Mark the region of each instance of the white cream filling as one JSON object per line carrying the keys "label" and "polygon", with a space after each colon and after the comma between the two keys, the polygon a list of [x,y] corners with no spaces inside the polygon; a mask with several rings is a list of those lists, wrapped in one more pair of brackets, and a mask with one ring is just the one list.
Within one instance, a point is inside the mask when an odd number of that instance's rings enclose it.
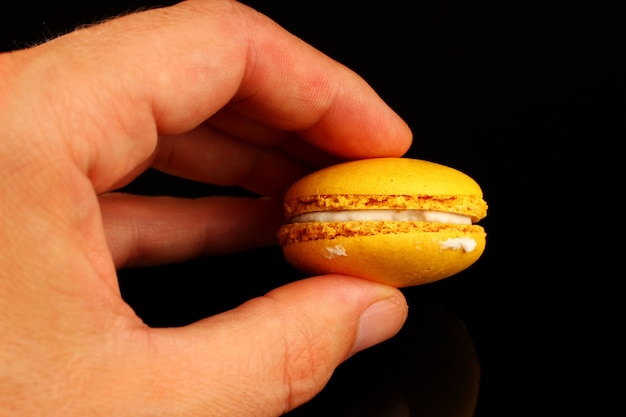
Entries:
{"label": "white cream filling", "polygon": [[476,248],[477,244],[475,240],[471,238],[465,237],[459,238],[449,238],[445,241],[440,241],[440,248],[445,249],[457,250],[461,249],[465,252],[472,252]]}
{"label": "white cream filling", "polygon": [[403,221],[426,222],[456,224],[472,224],[471,217],[458,214],[440,211],[426,210],[399,210],[374,209],[370,210],[346,210],[315,212],[302,214],[292,218],[292,223],[311,222],[336,222],[359,221]]}
{"label": "white cream filling", "polygon": [[332,259],[339,256],[348,256],[344,247],[340,245],[336,245],[333,247],[327,247],[326,249],[327,253],[323,256],[327,259]]}

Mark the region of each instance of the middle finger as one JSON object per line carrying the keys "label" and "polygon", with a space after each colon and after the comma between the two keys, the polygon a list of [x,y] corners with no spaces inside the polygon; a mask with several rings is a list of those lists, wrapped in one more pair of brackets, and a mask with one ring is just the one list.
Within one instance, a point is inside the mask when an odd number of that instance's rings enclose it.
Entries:
{"label": "middle finger", "polygon": [[180,135],[160,137],[152,167],[167,173],[196,181],[227,186],[237,185],[257,194],[281,199],[288,185],[312,170],[308,164],[291,156],[279,149],[256,145],[230,135],[207,124],[203,124],[191,131]]}

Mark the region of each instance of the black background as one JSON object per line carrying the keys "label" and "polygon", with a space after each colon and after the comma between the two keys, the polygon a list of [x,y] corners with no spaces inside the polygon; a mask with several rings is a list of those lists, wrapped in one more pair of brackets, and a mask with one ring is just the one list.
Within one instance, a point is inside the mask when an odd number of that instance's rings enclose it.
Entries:
{"label": "black background", "polygon": [[[489,216],[482,222],[488,233],[488,248],[478,264],[445,281],[404,290],[411,308],[410,319],[398,337],[351,359],[339,368],[326,389],[314,400],[289,414],[295,416],[347,416],[363,402],[393,393],[418,398],[421,393],[402,390],[425,372],[426,365],[414,359],[427,343],[433,310],[454,317],[471,337],[482,371],[476,416],[626,416],[624,312],[621,285],[625,275],[621,267],[625,255],[624,152],[620,145],[626,132],[623,83],[626,32],[621,14],[599,4],[563,6],[540,1],[399,2],[257,0],[244,2],[275,19],[279,24],[362,75],[411,126],[415,139],[409,155],[459,168],[480,182],[489,205]],[[181,325],[234,306],[279,285],[301,277],[286,264],[278,248],[273,247],[227,256],[201,259],[164,267],[127,270],[119,272],[123,295],[147,323],[158,326]],[[83,24],[139,8],[165,4],[136,0],[123,2],[97,0],[75,5],[65,2],[26,2],[0,11],[1,49],[6,50],[29,46]],[[149,171],[129,188],[137,192],[197,195],[237,191],[190,183]],[[217,281],[230,288],[214,290]]]}

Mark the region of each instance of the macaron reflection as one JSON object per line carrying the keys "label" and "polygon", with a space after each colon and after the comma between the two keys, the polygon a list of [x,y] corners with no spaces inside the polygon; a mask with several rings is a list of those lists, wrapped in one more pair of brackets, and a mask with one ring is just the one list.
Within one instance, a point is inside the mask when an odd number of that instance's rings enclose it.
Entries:
{"label": "macaron reflection", "polygon": [[287,415],[296,417],[323,416],[335,417],[472,417],[477,406],[479,391],[480,369],[475,349],[464,323],[442,307],[430,304],[413,303],[409,318],[401,332],[394,338],[378,346],[357,354],[341,365],[325,389],[309,403]]}
{"label": "macaron reflection", "polygon": [[479,390],[480,369],[475,349],[464,324],[451,313],[433,305],[425,305],[411,310],[412,317],[392,347],[395,352],[402,343],[403,349],[398,353],[399,357],[396,363],[388,362],[388,366],[394,366],[394,374],[388,376],[389,386],[381,389],[369,398],[352,417],[403,417],[407,416],[434,417],[473,417],[477,403]]}

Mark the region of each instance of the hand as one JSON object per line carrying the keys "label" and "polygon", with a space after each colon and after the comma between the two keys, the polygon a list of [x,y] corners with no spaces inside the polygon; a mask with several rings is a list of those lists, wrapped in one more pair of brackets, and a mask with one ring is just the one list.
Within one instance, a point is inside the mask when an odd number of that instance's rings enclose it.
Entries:
{"label": "hand", "polygon": [[[121,298],[115,270],[124,266],[173,261],[271,244],[281,218],[280,197],[287,186],[307,171],[338,159],[403,155],[411,141],[409,129],[358,76],[288,33],[267,18],[236,2],[198,0],[123,17],[74,32],[30,49],[0,55],[0,199],[0,414],[14,416],[278,416],[315,396],[341,362],[354,353],[389,338],[400,329],[408,310],[399,290],[359,279],[341,276],[314,277],[286,285],[235,309],[180,328],[156,329],[147,327]],[[218,184],[242,186],[266,198],[238,198],[214,197],[194,200],[134,196],[114,192],[150,166],[175,175]]]}

